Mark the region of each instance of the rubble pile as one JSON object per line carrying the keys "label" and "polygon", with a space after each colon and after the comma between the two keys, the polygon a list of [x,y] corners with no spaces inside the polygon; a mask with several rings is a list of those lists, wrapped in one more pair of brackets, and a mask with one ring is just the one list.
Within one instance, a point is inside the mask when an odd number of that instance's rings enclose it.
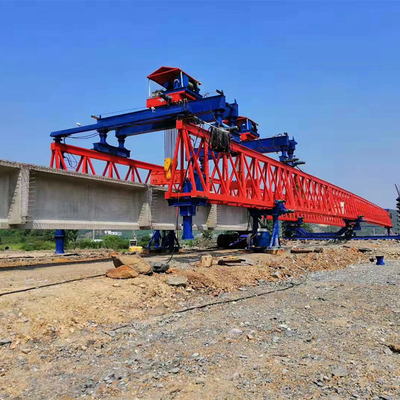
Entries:
{"label": "rubble pile", "polygon": [[[124,275],[129,275],[129,269],[135,273],[126,278],[132,277],[133,278],[139,275],[151,275],[153,272],[153,268],[151,264],[142,258],[138,255],[121,255],[114,253],[111,256],[114,266],[117,270],[111,270],[107,271],[107,276],[114,278],[120,271]],[[120,277],[115,279],[121,279]]]}

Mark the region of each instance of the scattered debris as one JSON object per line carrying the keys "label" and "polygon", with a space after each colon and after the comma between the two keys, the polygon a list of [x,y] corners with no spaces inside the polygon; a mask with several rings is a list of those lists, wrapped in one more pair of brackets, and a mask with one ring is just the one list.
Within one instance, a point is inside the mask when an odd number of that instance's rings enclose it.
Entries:
{"label": "scattered debris", "polygon": [[391,344],[387,344],[387,347],[394,353],[400,353],[400,344],[389,343]]}
{"label": "scattered debris", "polygon": [[0,346],[1,346],[5,345],[10,344],[12,343],[12,339],[10,338],[3,338],[5,339],[0,339]]}
{"label": "scattered debris", "polygon": [[155,262],[156,263],[152,263],[153,272],[158,273],[164,273],[168,271],[170,267],[169,266],[167,263]]}
{"label": "scattered debris", "polygon": [[153,273],[152,265],[138,255],[132,254],[134,255],[117,255],[113,254],[111,255],[115,268],[125,265],[131,268],[139,274],[150,275]]}
{"label": "scattered debris", "polygon": [[166,281],[167,284],[171,286],[182,287],[186,287],[188,283],[188,281],[186,277],[182,276],[170,276]]}
{"label": "scattered debris", "polygon": [[106,276],[113,279],[125,279],[136,278],[139,274],[134,270],[130,267],[126,265],[122,265],[117,268],[108,270],[106,273]]}
{"label": "scattered debris", "polygon": [[363,253],[367,253],[372,252],[372,249],[368,248],[358,248],[358,252],[359,251]]}
{"label": "scattered debris", "polygon": [[253,263],[248,260],[241,258],[239,258],[234,256],[230,256],[228,257],[224,257],[218,260],[218,265],[229,266],[236,266],[253,265]]}
{"label": "scattered debris", "polygon": [[290,252],[294,254],[302,254],[313,253],[314,251],[313,249],[309,248],[292,248]]}
{"label": "scattered debris", "polygon": [[272,277],[277,279],[281,279],[283,278],[283,274],[279,271],[276,271],[272,273],[271,276]]}
{"label": "scattered debris", "polygon": [[274,255],[283,254],[285,253],[285,249],[281,248],[277,249],[268,249],[264,250],[264,253]]}
{"label": "scattered debris", "polygon": [[332,369],[332,376],[340,377],[344,377],[348,375],[348,371],[346,367],[344,366],[338,366]]}
{"label": "scattered debris", "polygon": [[213,257],[210,255],[206,255],[201,257],[201,266],[204,267],[211,267],[213,263]]}

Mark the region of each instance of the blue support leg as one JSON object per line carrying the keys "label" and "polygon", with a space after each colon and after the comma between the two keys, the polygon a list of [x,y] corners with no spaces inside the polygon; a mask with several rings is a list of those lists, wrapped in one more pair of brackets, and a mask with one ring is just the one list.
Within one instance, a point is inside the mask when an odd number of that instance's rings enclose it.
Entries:
{"label": "blue support leg", "polygon": [[192,228],[192,216],[190,215],[186,215],[188,216],[183,216],[183,225],[182,240],[193,240],[194,238]]}
{"label": "blue support leg", "polygon": [[279,231],[279,217],[282,215],[289,213],[293,213],[295,211],[286,209],[285,205],[285,201],[280,200],[276,200],[274,208],[271,210],[270,215],[272,216],[273,220],[273,228],[269,248],[271,249],[275,249],[280,247]]}
{"label": "blue support leg", "polygon": [[257,234],[257,233],[259,226],[259,216],[257,212],[253,211],[251,211],[251,213],[253,220],[251,237],[248,243],[248,250],[251,250],[254,243],[254,240]]}
{"label": "blue support leg", "polygon": [[61,229],[57,229],[55,233],[56,249],[55,255],[56,254],[64,254],[65,252],[65,231]]}
{"label": "blue support leg", "polygon": [[273,227],[270,242],[270,248],[278,248],[280,247],[279,232],[279,220],[278,216],[273,216]]}
{"label": "blue support leg", "polygon": [[161,235],[160,230],[154,230],[150,240],[147,246],[147,249],[151,249],[152,246],[156,249],[160,248],[160,241]]}
{"label": "blue support leg", "polygon": [[[252,231],[251,238],[248,248],[251,249],[276,249],[280,247],[279,230],[279,217],[285,214],[292,213],[295,211],[286,209],[285,205],[285,201],[281,200],[276,200],[274,208],[270,210],[249,209],[250,214],[253,219],[253,227]],[[272,232],[270,238],[268,232],[262,231],[258,231],[259,225],[259,218],[263,216],[271,216],[273,220],[273,227]]]}
{"label": "blue support leg", "polygon": [[[184,197],[176,199],[169,199],[168,201],[170,206],[179,207],[179,213],[183,218],[183,227],[182,240],[194,240],[192,229],[192,217],[196,215],[196,211],[197,206],[206,206],[208,203],[207,199]],[[183,187],[183,193],[190,193],[192,190],[192,185],[189,180],[186,180]],[[200,179],[197,174],[196,182],[196,186],[197,190],[202,190]]]}

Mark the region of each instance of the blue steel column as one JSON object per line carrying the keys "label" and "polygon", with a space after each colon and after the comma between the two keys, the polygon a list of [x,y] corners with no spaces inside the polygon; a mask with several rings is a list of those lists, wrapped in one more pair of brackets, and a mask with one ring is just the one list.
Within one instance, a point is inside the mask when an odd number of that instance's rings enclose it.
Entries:
{"label": "blue steel column", "polygon": [[[195,206],[181,206],[180,209],[180,214],[183,218],[183,223],[182,240],[192,240],[194,239],[192,227],[192,216],[196,214]],[[193,211],[194,208],[194,213]]]}
{"label": "blue steel column", "polygon": [[259,226],[260,211],[255,209],[251,209],[253,210],[249,210],[253,221],[252,226],[252,231],[250,239],[248,242],[248,250],[251,250],[255,240]]}
{"label": "blue steel column", "polygon": [[160,241],[161,235],[160,230],[154,230],[150,240],[147,246],[147,249],[150,249],[153,244],[154,249],[156,249],[160,248]]}
{"label": "blue steel column", "polygon": [[[206,206],[208,203],[206,199],[186,197],[183,197],[178,199],[172,199],[168,200],[170,206],[179,207],[179,213],[183,218],[183,223],[182,240],[194,240],[193,232],[192,228],[193,218],[196,214],[196,210],[197,206]],[[190,193],[192,190],[192,185],[189,179],[186,179],[183,185],[182,193]],[[195,172],[195,179],[196,189],[199,191],[203,191],[199,175]]]}
{"label": "blue steel column", "polygon": [[279,216],[289,213],[293,213],[295,211],[286,209],[285,204],[284,206],[285,201],[277,200],[275,202],[275,207],[271,210],[270,215],[272,216],[273,220],[273,226],[271,238],[270,243],[270,248],[279,248],[280,246],[279,231]]}
{"label": "blue steel column", "polygon": [[65,250],[65,231],[61,229],[57,229],[55,232],[56,250],[55,254],[64,254]]}
{"label": "blue steel column", "polygon": [[270,243],[270,248],[275,248],[280,247],[279,232],[279,218],[277,215],[273,215],[273,226]]}
{"label": "blue steel column", "polygon": [[[55,254],[64,254],[65,252],[65,231],[61,229],[57,229],[55,232],[56,249]],[[62,165],[61,168],[62,170]]]}

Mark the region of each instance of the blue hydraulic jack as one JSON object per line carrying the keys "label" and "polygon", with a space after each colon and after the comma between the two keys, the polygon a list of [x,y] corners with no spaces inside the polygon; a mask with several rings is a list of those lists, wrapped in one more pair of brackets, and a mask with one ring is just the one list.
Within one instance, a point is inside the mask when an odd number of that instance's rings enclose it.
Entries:
{"label": "blue hydraulic jack", "polygon": [[[208,201],[204,198],[200,198],[182,197],[183,198],[171,199],[168,200],[169,205],[172,206],[179,207],[179,214],[183,217],[182,232],[181,240],[194,240],[192,225],[193,225],[193,218],[196,214],[197,206],[204,206],[208,205]],[[184,181],[182,193],[190,193],[192,190],[192,183],[187,179]],[[203,190],[199,175],[195,173],[195,181],[197,190],[201,191]]]}
{"label": "blue hydraulic jack", "polygon": [[[250,214],[253,219],[253,223],[252,232],[249,240],[248,241],[248,250],[275,250],[281,247],[280,245],[279,230],[279,217],[285,214],[292,213],[295,211],[286,209],[284,200],[276,200],[274,208],[270,210],[249,209]],[[268,231],[259,230],[259,219],[264,216],[272,216],[273,226],[271,236]]]}
{"label": "blue hydraulic jack", "polygon": [[167,251],[174,252],[178,252],[180,248],[180,245],[174,230],[169,230],[165,231],[155,230],[152,235],[150,240],[146,248],[151,251],[160,252]]}

